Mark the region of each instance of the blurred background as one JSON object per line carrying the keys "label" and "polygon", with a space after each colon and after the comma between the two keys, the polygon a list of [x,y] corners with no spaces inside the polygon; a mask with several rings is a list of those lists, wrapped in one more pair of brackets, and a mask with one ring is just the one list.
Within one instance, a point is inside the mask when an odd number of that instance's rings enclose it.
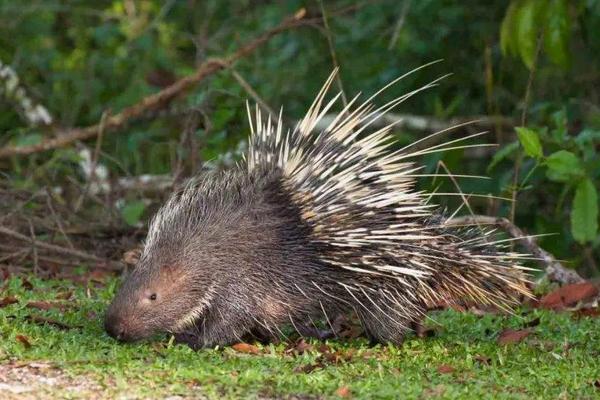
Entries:
{"label": "blurred background", "polygon": [[[443,0],[321,1],[268,1],[178,0],[156,1],[22,1],[0,0],[0,264],[7,270],[32,270],[54,276],[86,266],[120,268],[122,254],[143,240],[148,219],[173,188],[201,170],[230,167],[243,153],[249,132],[245,101],[277,114],[282,106],[285,124],[292,126],[303,114],[335,65],[341,69],[333,88],[349,99],[362,91],[364,99],[395,78],[428,62],[442,60],[407,77],[377,98],[379,105],[450,73],[437,87],[421,92],[396,108],[390,118],[399,122],[394,131],[399,147],[459,123],[478,119],[474,124],[457,128],[426,142],[433,146],[484,130],[490,133],[468,143],[497,143],[498,147],[476,147],[425,155],[418,160],[426,166],[423,172],[486,175],[491,179],[422,179],[421,189],[464,193],[474,213],[506,217],[528,234],[555,234],[538,238],[539,245],[585,277],[599,276],[598,191],[600,180],[600,0],[573,0],[449,1]],[[283,28],[242,55],[235,52],[283,22]],[[452,213],[461,203],[461,196],[441,196],[434,199]],[[241,56],[212,70],[212,58],[225,59],[235,53]]]}

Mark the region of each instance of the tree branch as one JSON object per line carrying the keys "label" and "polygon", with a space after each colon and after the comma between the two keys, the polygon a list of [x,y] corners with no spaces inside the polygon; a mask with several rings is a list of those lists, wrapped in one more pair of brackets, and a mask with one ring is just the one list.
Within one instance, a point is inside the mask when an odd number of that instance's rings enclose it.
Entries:
{"label": "tree branch", "polygon": [[84,260],[96,263],[96,267],[118,270],[122,270],[122,264],[117,262],[106,260],[84,252],[78,250],[66,248],[34,239],[5,227],[0,226],[0,235],[6,236],[17,240],[30,243],[38,249],[42,250],[46,250],[52,253],[73,257],[80,260]]}
{"label": "tree branch", "polygon": [[27,146],[6,146],[0,149],[0,159],[16,155],[25,155],[64,147],[75,141],[88,139],[97,136],[102,129],[105,134],[113,132],[123,127],[128,121],[141,116],[148,111],[161,108],[188,89],[219,71],[230,66],[238,60],[247,56],[276,35],[287,30],[315,22],[310,19],[303,19],[306,11],[302,9],[295,14],[285,19],[276,27],[264,33],[252,41],[246,44],[227,57],[210,59],[201,64],[194,73],[179,80],[162,90],[143,99],[139,102],[124,109],[120,112],[107,118],[103,124],[99,123],[88,127],[59,130],[56,137],[44,139],[40,143]]}
{"label": "tree branch", "polygon": [[565,284],[585,282],[586,281],[573,270],[565,267],[551,254],[540,247],[536,242],[534,237],[525,235],[523,231],[506,218],[477,215],[472,216],[466,216],[453,218],[445,223],[450,226],[471,225],[496,225],[505,231],[512,237],[518,240],[533,256],[537,258],[540,264],[544,265],[546,275],[549,280]]}

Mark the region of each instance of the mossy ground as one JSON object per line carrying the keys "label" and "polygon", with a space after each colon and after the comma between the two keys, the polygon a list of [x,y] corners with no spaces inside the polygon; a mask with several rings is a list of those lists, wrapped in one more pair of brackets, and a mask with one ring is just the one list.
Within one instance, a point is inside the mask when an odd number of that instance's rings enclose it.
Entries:
{"label": "mossy ground", "polygon": [[[4,283],[0,299],[12,296],[19,302],[0,308],[0,365],[4,367],[23,368],[32,363],[42,363],[68,377],[86,378],[93,386],[85,393],[56,385],[43,390],[32,388],[31,397],[96,397],[159,398],[171,396],[221,398],[326,398],[340,396],[356,398],[598,398],[600,391],[600,318],[576,318],[570,313],[557,313],[535,309],[522,310],[518,316],[463,313],[447,311],[432,314],[428,325],[435,328],[435,336],[427,338],[408,337],[403,346],[371,346],[363,339],[327,341],[328,349],[336,356],[325,358],[318,350],[321,344],[312,341],[313,347],[302,354],[286,351],[286,344],[259,346],[260,354],[241,353],[231,348],[193,351],[185,346],[172,344],[167,338],[152,342],[125,345],[117,343],[105,334],[102,328],[101,317],[116,285],[113,278],[100,287],[61,280],[26,279],[30,284],[23,285],[23,278],[12,278]],[[523,342],[509,345],[498,345],[497,336],[505,328],[519,329],[538,318],[540,322]],[[26,306],[31,301],[54,301],[66,293],[73,293],[63,309],[42,310]],[[32,314],[68,324],[69,330],[32,321]],[[0,377],[0,397],[9,393],[10,379]]]}

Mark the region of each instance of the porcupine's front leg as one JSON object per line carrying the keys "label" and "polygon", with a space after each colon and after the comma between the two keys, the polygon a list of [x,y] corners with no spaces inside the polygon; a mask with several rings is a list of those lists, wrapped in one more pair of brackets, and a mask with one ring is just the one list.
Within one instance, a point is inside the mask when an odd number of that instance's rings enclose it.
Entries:
{"label": "porcupine's front leg", "polygon": [[198,319],[194,325],[179,333],[175,334],[175,338],[176,342],[186,344],[195,350],[202,348],[212,348],[216,346],[226,346],[235,343],[244,341],[243,337],[250,333],[254,327],[247,313],[233,307],[232,303],[217,301],[206,311],[202,317]]}

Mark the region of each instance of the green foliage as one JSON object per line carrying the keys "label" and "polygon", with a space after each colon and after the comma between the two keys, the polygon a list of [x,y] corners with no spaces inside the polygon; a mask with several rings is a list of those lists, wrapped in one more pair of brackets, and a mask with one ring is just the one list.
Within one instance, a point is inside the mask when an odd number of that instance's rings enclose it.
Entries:
{"label": "green foliage", "polygon": [[132,201],[128,202],[123,206],[121,210],[121,214],[126,223],[130,225],[136,225],[139,223],[146,208],[146,206],[144,202],[140,200],[135,200],[137,201]]}
{"label": "green foliage", "polygon": [[538,41],[543,34],[543,43],[545,51],[552,62],[564,68],[568,67],[570,58],[569,49],[569,44],[571,32],[571,17],[569,13],[569,0],[514,0],[510,3],[500,28],[500,35],[501,47],[504,54],[518,55],[528,68],[532,69],[536,55]]}
{"label": "green foliage", "polygon": [[543,152],[541,143],[538,135],[536,131],[523,127],[515,128],[520,142],[524,149],[526,154],[531,157],[538,159],[543,157]]}
{"label": "green foliage", "polygon": [[574,154],[565,150],[561,150],[552,154],[547,158],[545,163],[548,167],[547,176],[551,180],[559,182],[569,182],[574,179],[578,179],[582,177],[584,171],[579,158]]}
{"label": "green foliage", "polygon": [[[584,130],[574,138],[566,136],[562,126],[564,122],[559,112],[555,119],[556,127],[548,134],[543,134],[531,128],[516,128],[519,140],[524,149],[526,155],[532,158],[537,162],[541,160],[546,169],[546,179],[563,185],[563,194],[574,188],[575,192],[570,213],[571,231],[573,237],[578,243],[595,242],[598,234],[598,202],[597,189],[594,183],[598,174],[595,163],[596,157],[596,144],[600,142],[600,137],[596,131]],[[546,157],[543,156],[541,137],[545,139],[549,147],[559,147],[572,149],[573,151],[563,149],[555,151]],[[510,153],[514,146],[508,145],[497,153],[498,158]],[[495,165],[493,160],[491,165]],[[533,173],[533,169],[528,176]]]}
{"label": "green foliage", "polygon": [[[597,103],[600,96],[600,40],[600,0],[557,0],[465,1],[435,0],[411,1],[404,14],[403,1],[358,2],[351,0],[324,1],[342,84],[348,98],[362,91],[363,99],[406,71],[437,59],[445,60],[399,82],[375,100],[378,106],[447,72],[453,73],[435,88],[421,93],[400,105],[394,112],[444,119],[490,116],[505,118],[510,126],[521,125],[519,129],[493,125],[488,140],[503,144],[493,155],[462,150],[424,156],[421,161],[432,174],[442,160],[453,173],[480,175],[487,169],[491,180],[459,180],[463,193],[482,193],[511,198],[513,190],[520,190],[515,208],[516,223],[529,233],[559,232],[561,239],[541,238],[542,247],[577,266],[585,263],[583,248],[591,250],[594,257],[600,257],[598,240],[591,237],[594,225],[580,226],[578,215],[593,216],[593,206],[573,203],[582,181],[590,181],[597,191],[600,178],[600,110]],[[295,1],[281,2],[253,2],[248,0],[134,1],[65,2],[56,0],[0,1],[0,60],[14,69],[30,96],[47,107],[59,127],[82,127],[97,123],[105,112],[113,114],[161,89],[166,84],[191,73],[207,58],[227,55],[304,6],[311,17],[320,13],[318,3]],[[251,97],[227,69],[195,86],[157,112],[131,122],[124,130],[102,136],[98,161],[108,168],[110,177],[173,174],[175,167],[182,164],[185,175],[197,172],[207,162],[223,159],[235,160],[248,134],[244,101]],[[274,111],[283,106],[283,117],[290,126],[303,114],[332,68],[331,54],[323,29],[310,26],[283,32],[233,67]],[[74,180],[84,187],[83,177],[78,173],[75,147],[0,161],[1,172],[13,186],[34,190],[46,186],[66,186]],[[0,145],[10,143],[22,146],[37,143],[51,132],[27,126],[13,106],[0,99]],[[473,197],[469,200],[476,213],[510,216],[512,204]],[[120,209],[123,222],[143,225],[152,213],[135,202]],[[400,146],[416,141],[429,132],[394,130]],[[459,197],[435,197],[450,211],[461,205]],[[457,191],[452,182],[436,180],[442,191]],[[438,136],[436,144],[455,139],[456,131]],[[431,189],[431,180],[422,179],[423,189]],[[93,149],[94,139],[84,143]],[[513,183],[516,166],[519,180]],[[184,142],[182,132],[190,133]]]}
{"label": "green foliage", "polygon": [[577,185],[575,195],[573,201],[573,206],[571,216],[571,223],[573,235],[576,240],[582,243],[595,240],[598,230],[598,197],[596,188],[590,179],[584,179]]}

